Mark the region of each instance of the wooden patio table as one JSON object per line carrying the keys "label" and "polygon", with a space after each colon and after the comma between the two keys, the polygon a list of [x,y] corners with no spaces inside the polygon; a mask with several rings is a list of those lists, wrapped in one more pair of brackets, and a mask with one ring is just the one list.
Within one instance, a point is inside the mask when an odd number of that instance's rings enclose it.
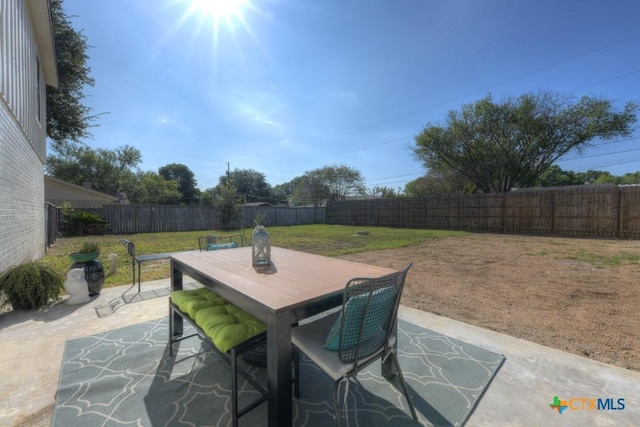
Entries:
{"label": "wooden patio table", "polygon": [[[343,291],[348,280],[355,277],[373,278],[393,273],[391,269],[275,247],[271,249],[272,266],[262,268],[252,267],[251,246],[229,250],[175,254],[171,256],[172,273],[171,278],[172,290],[182,290],[184,274],[206,286],[221,296],[267,324],[267,365],[268,423],[269,427],[284,427],[292,425],[292,361],[291,330],[293,323],[341,304]],[[182,317],[174,318],[176,332],[182,332]],[[384,376],[392,376],[389,366],[383,366]]]}

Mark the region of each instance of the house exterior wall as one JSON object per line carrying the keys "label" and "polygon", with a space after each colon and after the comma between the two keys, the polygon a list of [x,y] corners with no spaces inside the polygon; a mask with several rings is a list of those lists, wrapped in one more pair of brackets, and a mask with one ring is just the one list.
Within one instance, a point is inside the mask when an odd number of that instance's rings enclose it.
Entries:
{"label": "house exterior wall", "polygon": [[46,242],[45,231],[44,182],[43,166],[46,159],[46,106],[44,73],[40,61],[28,0],[0,0],[0,272],[13,265],[36,259],[44,255]]}

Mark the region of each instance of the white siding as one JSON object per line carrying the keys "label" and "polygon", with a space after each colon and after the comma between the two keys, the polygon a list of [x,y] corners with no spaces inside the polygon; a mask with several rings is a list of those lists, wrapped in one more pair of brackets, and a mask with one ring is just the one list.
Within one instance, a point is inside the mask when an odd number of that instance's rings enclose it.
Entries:
{"label": "white siding", "polygon": [[[42,69],[38,74],[38,51],[28,8],[23,0],[0,0],[0,272],[12,265],[39,258],[44,254],[45,242],[44,185],[43,167],[46,157],[45,123],[40,123],[38,116],[45,118],[45,86]],[[40,93],[37,93],[36,79],[40,75]]]}
{"label": "white siding", "polygon": [[[38,62],[38,51],[33,30],[29,18],[29,10],[23,0],[0,0],[0,62],[1,66],[0,81],[0,95],[4,97],[6,102],[22,128],[27,139],[43,162],[46,162],[46,124],[39,121],[37,117],[44,118],[46,105],[44,74],[37,71]],[[40,91],[36,91],[39,85]]]}

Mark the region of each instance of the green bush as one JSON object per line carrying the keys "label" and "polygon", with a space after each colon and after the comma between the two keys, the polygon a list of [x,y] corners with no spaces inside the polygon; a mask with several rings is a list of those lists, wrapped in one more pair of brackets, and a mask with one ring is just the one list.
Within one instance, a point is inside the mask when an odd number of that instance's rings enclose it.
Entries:
{"label": "green bush", "polygon": [[105,219],[99,215],[89,212],[80,210],[76,210],[68,208],[63,208],[62,215],[62,231],[63,235],[68,236],[95,235],[100,235],[105,234],[108,225]]}
{"label": "green bush", "polygon": [[48,305],[50,301],[58,298],[63,286],[63,278],[49,266],[38,262],[28,262],[11,268],[4,272],[0,276],[0,291],[4,292],[7,299],[3,301],[2,307],[8,302],[10,302],[14,310],[21,310],[36,309]]}

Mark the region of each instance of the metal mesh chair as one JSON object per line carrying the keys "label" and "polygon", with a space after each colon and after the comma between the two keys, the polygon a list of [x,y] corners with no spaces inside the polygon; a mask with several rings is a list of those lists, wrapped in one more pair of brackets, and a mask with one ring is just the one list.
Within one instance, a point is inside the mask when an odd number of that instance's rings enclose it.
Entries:
{"label": "metal mesh chair", "polygon": [[[413,420],[418,421],[417,416],[395,352],[397,311],[407,273],[412,264],[410,262],[404,269],[396,273],[378,278],[354,278],[347,283],[344,293],[342,307],[340,311],[315,321],[293,328],[292,333],[292,340],[295,352],[301,351],[336,381],[333,390],[333,405],[337,425],[341,426],[338,400],[341,383],[355,377],[361,369],[380,359],[384,361],[390,358],[396,370],[399,381],[409,406]],[[298,365],[294,369],[299,372]],[[299,357],[294,357],[295,363]]]}

